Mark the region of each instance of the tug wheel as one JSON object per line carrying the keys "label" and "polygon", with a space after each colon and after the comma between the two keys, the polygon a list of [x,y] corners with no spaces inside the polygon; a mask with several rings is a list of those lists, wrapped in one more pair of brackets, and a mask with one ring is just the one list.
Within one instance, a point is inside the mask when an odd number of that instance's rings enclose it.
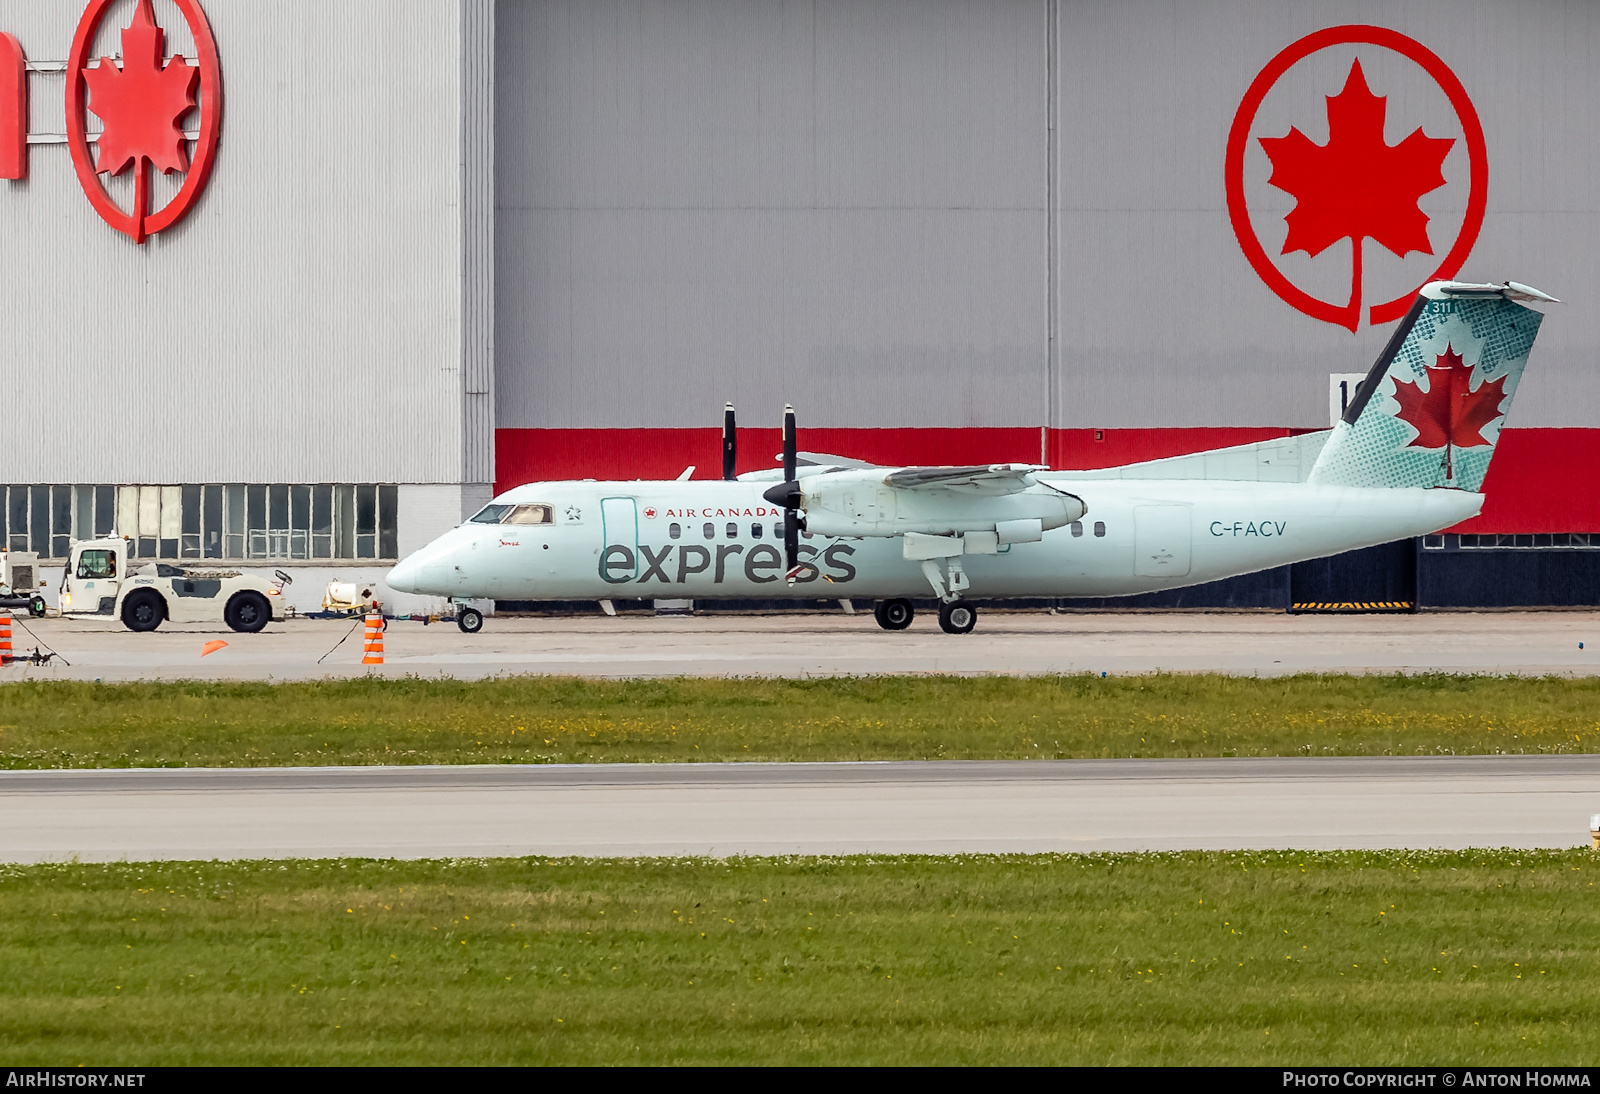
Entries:
{"label": "tug wheel", "polygon": [[159,594],[149,590],[140,590],[131,594],[124,600],[121,612],[121,620],[128,629],[135,632],[145,632],[154,631],[161,623],[165,615],[165,604]]}
{"label": "tug wheel", "polygon": [[271,607],[265,596],[256,591],[244,591],[235,594],[228,602],[224,611],[224,620],[231,629],[244,633],[256,633],[263,629],[271,619]]}

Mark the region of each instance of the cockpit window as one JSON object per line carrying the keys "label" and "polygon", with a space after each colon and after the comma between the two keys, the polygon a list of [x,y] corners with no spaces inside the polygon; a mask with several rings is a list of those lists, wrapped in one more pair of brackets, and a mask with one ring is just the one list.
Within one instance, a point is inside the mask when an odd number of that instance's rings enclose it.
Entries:
{"label": "cockpit window", "polygon": [[503,517],[501,523],[512,525],[547,525],[553,523],[553,514],[551,505],[535,504],[537,505],[518,505],[513,508],[512,512]]}
{"label": "cockpit window", "polygon": [[527,505],[490,504],[470,519],[471,523],[515,525],[547,525],[553,523],[553,506],[541,504]]}

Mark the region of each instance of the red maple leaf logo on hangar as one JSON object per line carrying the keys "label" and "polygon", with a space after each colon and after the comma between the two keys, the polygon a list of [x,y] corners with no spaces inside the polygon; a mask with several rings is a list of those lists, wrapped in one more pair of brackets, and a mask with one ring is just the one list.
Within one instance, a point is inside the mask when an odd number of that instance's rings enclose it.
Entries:
{"label": "red maple leaf logo on hangar", "polygon": [[[120,56],[92,58],[105,50],[97,44],[100,28],[110,16],[126,10],[118,0],[90,0],[76,30],[67,64],[66,127],[74,168],[87,197],[105,222],[139,243],[175,224],[193,207],[206,186],[215,163],[222,112],[221,74],[216,45],[199,0],[166,0],[165,8],[174,9],[187,25],[195,57],[166,56],[167,32],[157,21],[151,0],[137,0],[128,25],[120,30]],[[159,208],[151,209],[151,171],[182,177],[174,194]],[[101,179],[124,175],[132,170],[134,199],[129,210]],[[98,134],[89,131],[92,116],[103,124]]]}
{"label": "red maple leaf logo on hangar", "polygon": [[[1253,270],[1280,299],[1307,316],[1354,331],[1400,319],[1424,283],[1455,277],[1471,252],[1484,220],[1488,188],[1487,152],[1482,126],[1467,90],[1444,60],[1413,38],[1379,25],[1344,25],[1317,30],[1283,48],[1255,76],[1241,100],[1229,131],[1223,178],[1232,233]],[[1288,120],[1300,116],[1308,93],[1328,77],[1327,63],[1314,59],[1330,49],[1344,54],[1333,73],[1343,73],[1343,89],[1320,97],[1323,117],[1304,127],[1315,133],[1325,118],[1327,137],[1321,145]],[[1396,83],[1396,101],[1426,126],[1391,117],[1391,101],[1368,85],[1368,70]],[[1345,250],[1333,246],[1349,239],[1349,297],[1341,288]],[[1403,137],[1391,145],[1384,135],[1390,121]],[[1291,195],[1294,206],[1284,215],[1279,194]],[[1364,254],[1368,240],[1390,252]]]}
{"label": "red maple leaf logo on hangar", "polygon": [[135,241],[143,241],[143,221],[148,209],[148,176],[145,163],[167,174],[190,169],[180,120],[197,105],[195,93],[201,73],[180,55],[162,65],[166,33],[155,23],[150,0],[140,0],[129,26],[121,32],[123,67],[119,69],[111,58],[102,58],[99,66],[82,72],[89,89],[88,108],[105,122],[100,135],[96,171],[116,176],[131,167],[135,169],[135,215],[139,223]]}
{"label": "red maple leaf logo on hangar", "polygon": [[179,55],[162,67],[165,32],[155,24],[149,0],[141,0],[129,26],[121,32],[124,62],[120,70],[110,58],[102,58],[100,65],[83,73],[90,90],[89,109],[102,118],[105,126],[98,143],[97,172],[117,175],[145,160],[164,173],[188,171],[189,164],[179,120],[195,106],[199,71]]}
{"label": "red maple leaf logo on hangar", "polygon": [[1425,369],[1429,385],[1425,392],[1417,382],[1395,380],[1394,397],[1399,404],[1398,418],[1417,430],[1417,436],[1404,447],[1445,450],[1446,478],[1452,478],[1451,448],[1484,446],[1490,443],[1482,434],[1482,430],[1501,416],[1506,376],[1481,383],[1475,392],[1469,388],[1474,367],[1464,363],[1462,355],[1447,346],[1445,353],[1436,357],[1436,363]]}
{"label": "red maple leaf logo on hangar", "polygon": [[1295,127],[1280,138],[1260,138],[1259,142],[1274,167],[1268,183],[1298,198],[1296,205],[1285,217],[1288,230],[1281,254],[1303,251],[1313,258],[1340,239],[1352,239],[1352,302],[1358,307],[1361,300],[1362,240],[1369,237],[1401,258],[1412,252],[1433,253],[1427,234],[1428,217],[1419,207],[1420,196],[1445,185],[1442,165],[1455,140],[1427,137],[1420,126],[1395,146],[1385,143],[1386,98],[1372,94],[1356,59],[1340,94],[1327,97],[1328,143],[1320,146]]}

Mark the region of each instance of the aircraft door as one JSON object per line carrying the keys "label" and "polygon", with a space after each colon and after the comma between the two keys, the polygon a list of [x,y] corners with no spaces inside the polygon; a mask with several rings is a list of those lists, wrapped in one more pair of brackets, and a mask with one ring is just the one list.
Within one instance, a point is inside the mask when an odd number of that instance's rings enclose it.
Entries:
{"label": "aircraft door", "polygon": [[[639,559],[636,501],[632,498],[613,497],[602,499],[601,510],[603,533],[602,558],[603,568],[608,580],[614,581],[619,578],[637,578]],[[625,548],[625,553],[614,548]]]}
{"label": "aircraft door", "polygon": [[1183,577],[1191,571],[1191,520],[1189,507],[1184,505],[1140,505],[1134,507],[1135,537],[1134,573],[1138,576],[1163,577]]}

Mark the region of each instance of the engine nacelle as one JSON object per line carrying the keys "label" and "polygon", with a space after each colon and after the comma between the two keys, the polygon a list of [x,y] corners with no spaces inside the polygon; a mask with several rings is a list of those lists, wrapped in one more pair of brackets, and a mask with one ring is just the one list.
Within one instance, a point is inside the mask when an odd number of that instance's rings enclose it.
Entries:
{"label": "engine nacelle", "polygon": [[901,489],[887,485],[880,468],[803,477],[799,481],[800,507],[804,512],[807,532],[830,537],[891,537],[913,532],[939,536],[981,531],[1002,534],[1002,542],[1027,542],[1037,532],[1058,528],[1080,519],[1087,509],[1080,498],[1040,483],[1017,492],[990,497],[936,488]]}

